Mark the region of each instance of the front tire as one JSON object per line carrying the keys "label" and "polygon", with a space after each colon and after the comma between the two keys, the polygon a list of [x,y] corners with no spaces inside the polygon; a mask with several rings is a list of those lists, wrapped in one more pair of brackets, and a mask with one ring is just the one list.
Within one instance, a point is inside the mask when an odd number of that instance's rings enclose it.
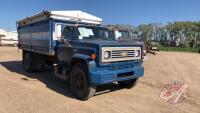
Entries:
{"label": "front tire", "polygon": [[119,81],[118,83],[120,87],[130,89],[134,87],[137,83],[138,82],[138,78],[133,79],[124,81]]}
{"label": "front tire", "polygon": [[93,86],[89,84],[88,75],[88,69],[86,68],[87,66],[83,63],[79,63],[81,64],[77,64],[74,66],[73,67],[71,71],[70,78],[70,82],[69,80],[71,92],[73,93],[73,95],[79,99],[84,101],[87,100],[95,94],[96,90],[96,86]]}

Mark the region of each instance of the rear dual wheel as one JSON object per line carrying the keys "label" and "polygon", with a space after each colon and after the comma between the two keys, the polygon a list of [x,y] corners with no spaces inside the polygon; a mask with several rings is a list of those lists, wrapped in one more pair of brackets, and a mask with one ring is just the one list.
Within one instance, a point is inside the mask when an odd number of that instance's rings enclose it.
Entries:
{"label": "rear dual wheel", "polygon": [[24,57],[24,62],[23,60],[25,69],[27,72],[33,72],[36,65],[34,56],[30,53],[26,53]]}
{"label": "rear dual wheel", "polygon": [[44,65],[45,65],[44,58],[40,56],[33,53],[27,52],[24,54],[23,61],[23,63],[26,71],[29,72],[40,71],[44,69],[45,68]]}

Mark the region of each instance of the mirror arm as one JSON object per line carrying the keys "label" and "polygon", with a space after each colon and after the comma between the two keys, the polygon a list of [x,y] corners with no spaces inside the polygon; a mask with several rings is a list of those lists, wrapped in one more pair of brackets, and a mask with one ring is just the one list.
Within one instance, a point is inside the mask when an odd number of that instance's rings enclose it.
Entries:
{"label": "mirror arm", "polygon": [[63,40],[65,46],[68,47],[72,47],[70,43],[69,44],[69,40],[63,38],[62,40]]}

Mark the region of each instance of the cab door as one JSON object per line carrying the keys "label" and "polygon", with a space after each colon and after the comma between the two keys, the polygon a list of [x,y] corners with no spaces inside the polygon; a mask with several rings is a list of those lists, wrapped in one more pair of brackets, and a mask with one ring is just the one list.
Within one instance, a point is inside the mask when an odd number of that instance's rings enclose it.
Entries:
{"label": "cab door", "polygon": [[66,26],[63,31],[61,39],[58,41],[58,45],[57,52],[59,60],[63,62],[68,62],[69,64],[69,60],[70,61],[73,54],[72,40],[76,39],[75,38],[75,27],[71,26]]}

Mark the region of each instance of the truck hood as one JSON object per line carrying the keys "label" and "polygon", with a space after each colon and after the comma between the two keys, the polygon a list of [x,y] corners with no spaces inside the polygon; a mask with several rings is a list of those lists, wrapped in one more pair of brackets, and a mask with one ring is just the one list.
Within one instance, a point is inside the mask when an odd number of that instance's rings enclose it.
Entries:
{"label": "truck hood", "polygon": [[137,46],[141,46],[143,44],[141,42],[135,41],[111,41],[97,40],[82,40],[79,42],[84,43],[96,45],[103,46],[109,45],[113,46],[111,45],[119,46],[117,45],[121,46],[125,45],[126,46],[133,46],[133,45]]}

